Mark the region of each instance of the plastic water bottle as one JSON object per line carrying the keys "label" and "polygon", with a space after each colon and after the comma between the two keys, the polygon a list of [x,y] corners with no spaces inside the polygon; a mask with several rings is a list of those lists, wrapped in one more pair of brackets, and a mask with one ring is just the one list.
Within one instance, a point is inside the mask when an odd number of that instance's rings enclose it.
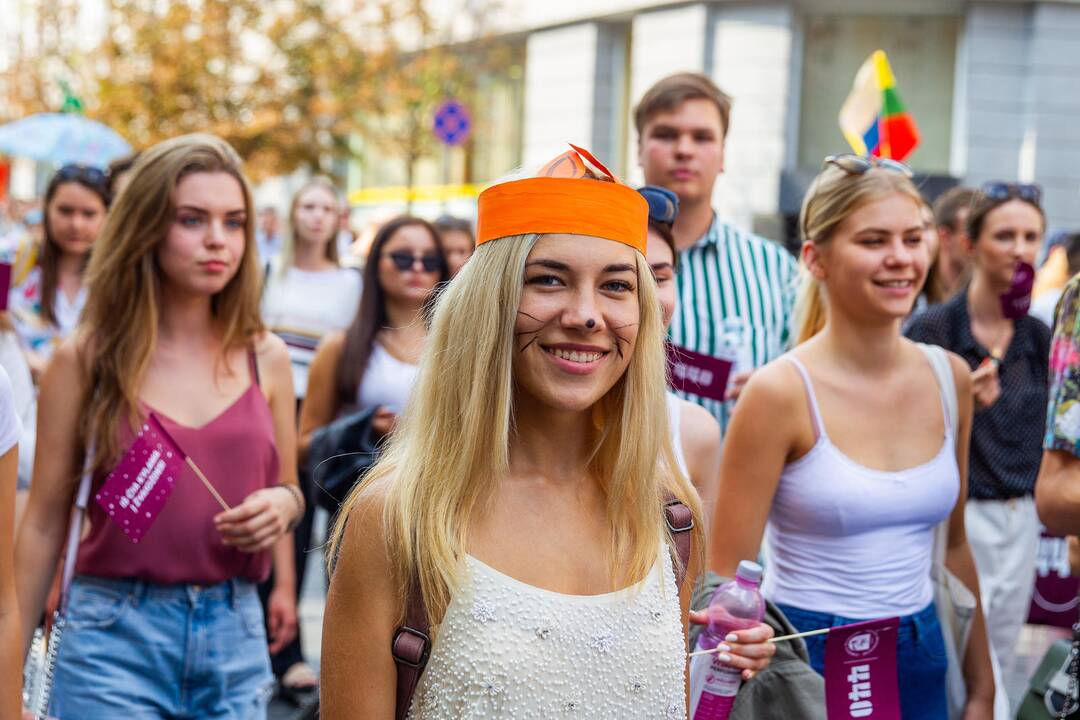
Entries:
{"label": "plastic water bottle", "polygon": [[741,318],[726,318],[722,323],[717,345],[714,356],[732,363],[729,378],[729,387],[736,374],[754,370],[753,355],[749,329]]}
{"label": "plastic water bottle", "polygon": [[[765,604],[759,588],[763,570],[760,565],[751,561],[741,561],[737,570],[736,579],[720,586],[713,595],[707,611],[709,623],[697,640],[696,650],[711,650],[724,641],[730,632],[752,628],[763,621]],[[690,667],[690,720],[727,720],[742,682],[741,671],[720,661],[718,652],[692,657]]]}

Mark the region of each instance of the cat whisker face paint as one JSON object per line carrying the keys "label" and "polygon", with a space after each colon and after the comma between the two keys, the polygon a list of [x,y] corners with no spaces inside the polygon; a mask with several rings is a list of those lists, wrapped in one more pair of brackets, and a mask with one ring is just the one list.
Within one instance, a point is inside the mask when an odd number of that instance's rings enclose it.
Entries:
{"label": "cat whisker face paint", "polygon": [[514,343],[513,375],[517,402],[575,411],[586,410],[608,393],[625,373],[634,354],[641,317],[638,275],[646,248],[648,204],[639,193],[622,183],[586,150],[575,147],[545,165],[536,176],[497,184],[482,192],[478,201],[477,244],[514,241],[537,236],[524,263],[521,295],[513,331]]}

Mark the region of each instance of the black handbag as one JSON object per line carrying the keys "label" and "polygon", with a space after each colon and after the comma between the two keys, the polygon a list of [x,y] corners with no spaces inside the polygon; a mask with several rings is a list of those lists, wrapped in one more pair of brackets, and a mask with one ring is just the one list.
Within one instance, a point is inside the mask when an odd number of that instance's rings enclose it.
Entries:
{"label": "black handbag", "polygon": [[333,515],[358,481],[376,463],[380,451],[379,444],[382,439],[373,427],[373,421],[377,408],[374,407],[340,417],[328,425],[314,431],[303,470],[312,479],[313,497],[316,503],[329,511]]}

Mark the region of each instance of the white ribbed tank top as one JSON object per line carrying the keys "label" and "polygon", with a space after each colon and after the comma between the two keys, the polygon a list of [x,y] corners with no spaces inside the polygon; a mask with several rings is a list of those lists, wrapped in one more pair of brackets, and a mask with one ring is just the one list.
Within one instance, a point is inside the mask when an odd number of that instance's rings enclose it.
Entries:
{"label": "white ribbed tank top", "polygon": [[938,455],[926,463],[894,473],[865,467],[841,452],[829,439],[807,369],[790,353],[783,358],[793,364],[804,381],[817,442],[807,454],[783,468],[765,532],[766,573],[761,592],[772,601],[803,609],[854,618],[874,618],[909,615],[930,604],[933,594],[930,573],[934,527],[950,514],[958,495],[960,482],[947,403],[943,402],[945,437]]}

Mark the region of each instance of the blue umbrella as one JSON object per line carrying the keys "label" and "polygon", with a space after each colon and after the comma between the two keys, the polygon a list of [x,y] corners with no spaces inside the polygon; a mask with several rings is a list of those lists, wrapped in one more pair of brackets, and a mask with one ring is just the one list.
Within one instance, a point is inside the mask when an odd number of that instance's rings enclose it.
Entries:
{"label": "blue umbrella", "polygon": [[74,113],[39,113],[0,126],[0,153],[58,164],[72,163],[105,168],[111,160],[131,152],[131,146],[118,134],[103,124]]}

